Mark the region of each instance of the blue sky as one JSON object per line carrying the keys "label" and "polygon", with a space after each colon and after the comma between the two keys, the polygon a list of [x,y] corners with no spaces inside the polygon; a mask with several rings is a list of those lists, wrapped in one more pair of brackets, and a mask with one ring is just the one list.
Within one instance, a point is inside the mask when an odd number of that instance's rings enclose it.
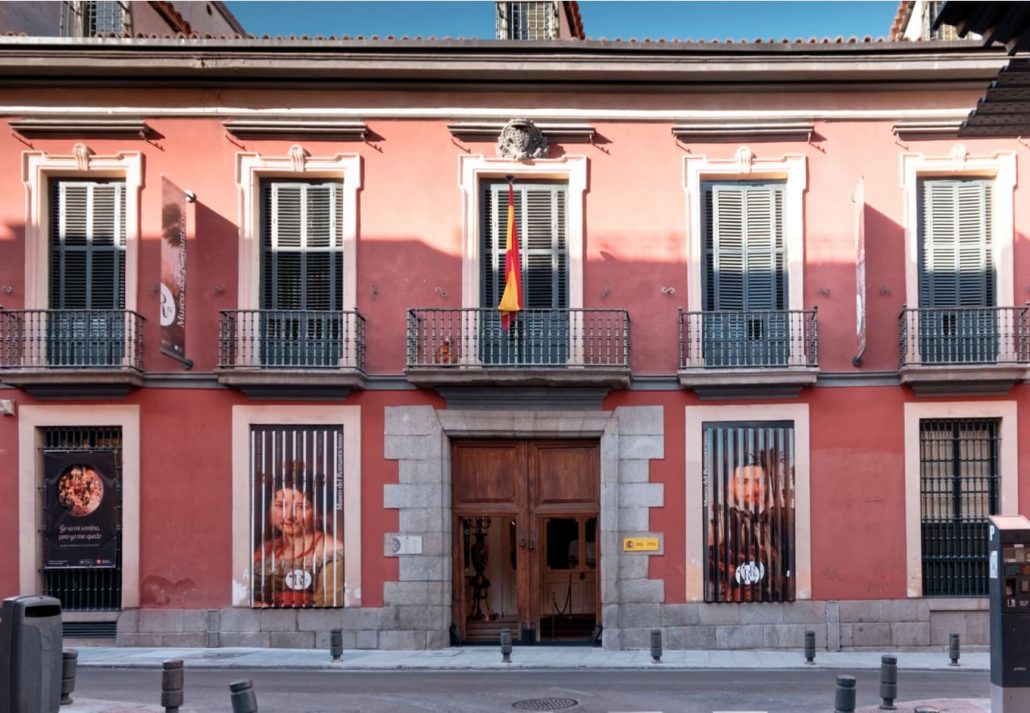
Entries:
{"label": "blue sky", "polygon": [[[580,9],[588,38],[712,40],[769,39],[850,36],[887,36],[898,5],[895,1],[841,2],[676,2],[580,0]],[[248,31],[256,35],[357,35],[492,38],[494,30],[493,3],[481,0],[408,2],[402,1],[265,1],[241,0],[226,3]]]}

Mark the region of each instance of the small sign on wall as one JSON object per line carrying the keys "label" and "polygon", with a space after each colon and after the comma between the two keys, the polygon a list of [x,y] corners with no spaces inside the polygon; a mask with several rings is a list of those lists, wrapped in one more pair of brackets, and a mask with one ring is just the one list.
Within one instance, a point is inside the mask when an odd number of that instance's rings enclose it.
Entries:
{"label": "small sign on wall", "polygon": [[423,545],[422,536],[416,535],[400,535],[387,533],[384,539],[384,554],[387,556],[410,555],[415,555],[422,554]]}
{"label": "small sign on wall", "polygon": [[627,537],[623,539],[623,550],[626,552],[658,552],[661,548],[660,538],[656,537]]}

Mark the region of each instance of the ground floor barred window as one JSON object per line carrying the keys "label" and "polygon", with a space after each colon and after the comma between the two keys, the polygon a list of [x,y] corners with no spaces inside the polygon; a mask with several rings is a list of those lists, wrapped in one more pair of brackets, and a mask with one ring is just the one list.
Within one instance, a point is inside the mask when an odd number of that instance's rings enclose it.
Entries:
{"label": "ground floor barred window", "polygon": [[339,426],[296,426],[256,425],[251,427],[250,440],[252,484],[253,568],[252,605],[256,607],[340,607],[344,606],[343,483],[343,429]]}
{"label": "ground floor barred window", "polygon": [[923,593],[928,596],[986,596],[988,592],[988,516],[998,513],[999,491],[999,419],[925,419],[920,421],[920,475]]}

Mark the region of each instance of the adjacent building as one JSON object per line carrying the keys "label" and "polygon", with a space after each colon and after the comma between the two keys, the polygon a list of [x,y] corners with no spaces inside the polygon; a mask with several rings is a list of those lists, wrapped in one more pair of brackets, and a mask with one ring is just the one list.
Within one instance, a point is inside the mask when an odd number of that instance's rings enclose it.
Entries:
{"label": "adjacent building", "polygon": [[[1030,282],[1021,139],[957,137],[959,126],[1008,57],[967,40],[709,43],[536,40],[259,39],[255,37],[88,39],[0,37],[0,449],[2,453],[0,594],[49,593],[62,599],[68,635],[115,637],[119,644],[321,646],[341,627],[346,648],[432,648],[493,639],[506,627],[522,642],[585,641],[616,649],[647,646],[654,627],[672,648],[800,647],[807,629],[827,648],[941,645],[956,631],[971,645],[986,641],[986,516],[1030,511]],[[522,309],[500,313],[501,303],[517,276]],[[569,4],[542,3],[563,28]]]}

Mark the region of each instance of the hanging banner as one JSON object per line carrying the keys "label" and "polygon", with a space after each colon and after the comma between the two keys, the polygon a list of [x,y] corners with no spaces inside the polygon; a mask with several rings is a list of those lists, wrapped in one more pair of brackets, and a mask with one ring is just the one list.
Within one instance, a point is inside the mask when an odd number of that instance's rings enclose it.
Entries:
{"label": "hanging banner", "polygon": [[160,305],[161,353],[181,362],[189,368],[193,363],[185,357],[186,283],[187,193],[162,175],[162,224]]}
{"label": "hanging banner", "polygon": [[111,451],[44,452],[46,520],[44,555],[44,569],[95,568],[112,568],[116,566],[118,517],[117,508],[118,497],[115,484],[116,468],[115,454]]}
{"label": "hanging banner", "polygon": [[856,279],[856,352],[852,362],[855,367],[859,367],[866,348],[866,286],[864,218],[864,179],[860,179],[854,193],[855,211]]}

